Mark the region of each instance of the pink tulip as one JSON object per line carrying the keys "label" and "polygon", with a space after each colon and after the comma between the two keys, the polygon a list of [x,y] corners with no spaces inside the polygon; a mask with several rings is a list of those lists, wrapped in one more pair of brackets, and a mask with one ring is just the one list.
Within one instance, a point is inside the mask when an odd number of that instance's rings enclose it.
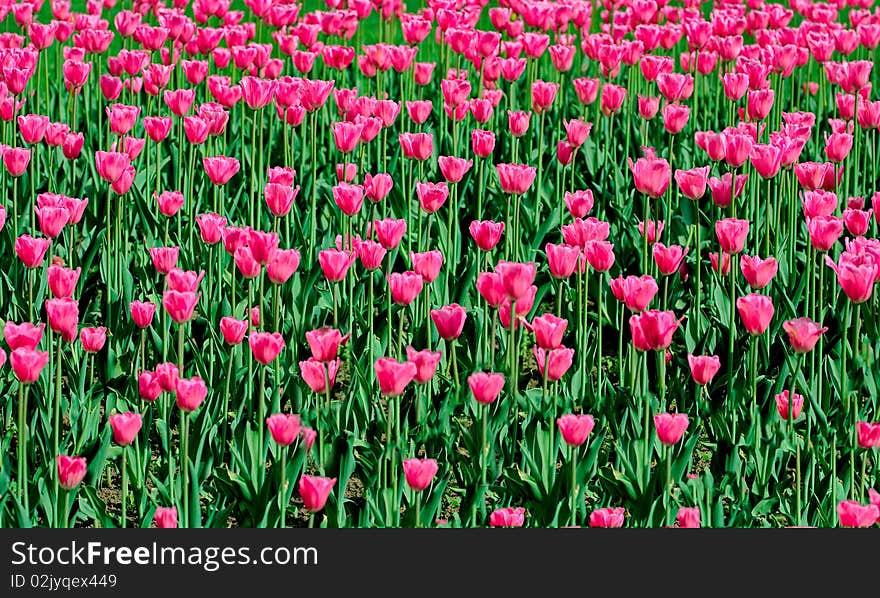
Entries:
{"label": "pink tulip", "polygon": [[791,346],[798,353],[805,353],[811,351],[815,346],[821,336],[828,328],[824,327],[808,318],[804,317],[783,322],[783,328],[788,335]]}
{"label": "pink tulip", "polygon": [[785,390],[775,396],[775,400],[778,413],[783,420],[787,421],[790,419],[797,420],[801,413],[804,403],[804,399],[802,395],[796,393],[792,396],[789,390]]}
{"label": "pink tulip", "polygon": [[267,365],[274,361],[286,345],[280,333],[256,332],[251,332],[249,336],[248,340],[254,359],[260,364]]}
{"label": "pink tulip", "polygon": [[862,505],[856,501],[850,500],[845,500],[838,503],[837,510],[838,516],[842,527],[859,528],[870,527],[875,524],[880,516],[880,508],[875,504]]}
{"label": "pink tulip", "polygon": [[491,527],[520,527],[524,526],[525,510],[523,507],[512,508],[512,507],[497,509],[490,514],[489,523]]}
{"label": "pink tulip", "polygon": [[653,198],[658,198],[662,196],[669,186],[671,177],[671,170],[668,162],[664,159],[649,157],[643,157],[637,159],[635,163],[628,159],[630,169],[632,173],[636,189],[638,192]]}
{"label": "pink tulip", "polygon": [[689,354],[688,361],[692,377],[695,383],[699,385],[708,385],[720,369],[720,360],[718,356],[696,356]]}
{"label": "pink tulip", "polygon": [[679,326],[681,319],[676,320],[673,312],[669,311],[648,310],[640,314],[631,316],[629,322],[634,347],[639,351],[660,350],[666,349],[671,344],[672,336]]}
{"label": "pink tulip", "polygon": [[441,352],[434,352],[427,349],[421,351],[417,351],[410,346],[407,346],[406,351],[407,357],[407,361],[415,365],[416,369],[416,373],[414,377],[415,382],[419,384],[423,384],[431,380],[435,375],[437,366],[442,356]]}
{"label": "pink tulip", "polygon": [[417,372],[415,364],[408,362],[398,362],[392,358],[385,357],[377,359],[374,365],[375,372],[382,394],[388,397],[395,397],[401,395],[404,391],[406,387],[414,378]]}
{"label": "pink tulip", "polygon": [[736,305],[738,311],[744,327],[751,335],[756,336],[763,334],[769,325],[774,313],[774,307],[770,297],[753,293],[738,298]]}
{"label": "pink tulip", "polygon": [[545,377],[550,381],[557,381],[567,372],[573,363],[574,349],[567,348],[563,346],[548,350],[536,346],[532,349],[537,363],[539,376]]}
{"label": "pink tulip", "polygon": [[676,516],[676,520],[679,528],[701,528],[701,515],[699,507],[680,507]]}
{"label": "pink tulip", "polygon": [[302,475],[299,482],[299,492],[303,501],[304,508],[313,513],[321,511],[325,506],[332,488],[336,482],[336,478],[330,478],[306,475]]}
{"label": "pink tulip", "polygon": [[110,415],[108,419],[111,426],[115,442],[121,446],[127,446],[132,443],[140,430],[142,425],[142,418],[141,414],[132,412],[127,412]]}
{"label": "pink tulip", "polygon": [[81,457],[62,455],[56,456],[57,472],[59,484],[64,490],[71,491],[84,479],[87,468],[87,463],[85,458]]}
{"label": "pink tulip", "polygon": [[266,423],[272,437],[275,442],[281,446],[289,446],[299,436],[301,428],[300,416],[292,414],[277,413],[268,417]]}
{"label": "pink tulip", "polygon": [[565,442],[570,446],[582,446],[593,429],[595,424],[594,419],[592,415],[582,415],[568,414],[561,417],[557,418],[557,425]]}
{"label": "pink tulip", "polygon": [[413,490],[418,492],[426,489],[434,478],[438,470],[438,465],[435,459],[425,459],[411,458],[403,461],[403,466],[405,478],[407,483]]}
{"label": "pink tulip", "polygon": [[860,448],[870,449],[880,447],[880,422],[870,422],[860,421],[856,423],[857,443]]}
{"label": "pink tulip", "polygon": [[497,398],[505,384],[505,378],[503,374],[493,373],[478,372],[468,377],[468,384],[474,397],[478,403],[487,405],[493,403]]}
{"label": "pink tulip", "polygon": [[619,528],[623,526],[625,517],[625,509],[622,507],[613,508],[609,507],[594,510],[591,512],[589,522],[590,527],[601,528]]}
{"label": "pink tulip", "polygon": [[766,259],[762,259],[757,256],[750,256],[743,254],[740,259],[740,267],[743,275],[750,287],[754,290],[760,290],[767,286],[777,273],[778,267],[778,263],[776,259],[772,257]]}
{"label": "pink tulip", "polygon": [[686,414],[679,413],[675,414],[665,413],[654,415],[654,423],[657,434],[660,441],[667,446],[671,446],[679,442],[689,424],[689,420]]}

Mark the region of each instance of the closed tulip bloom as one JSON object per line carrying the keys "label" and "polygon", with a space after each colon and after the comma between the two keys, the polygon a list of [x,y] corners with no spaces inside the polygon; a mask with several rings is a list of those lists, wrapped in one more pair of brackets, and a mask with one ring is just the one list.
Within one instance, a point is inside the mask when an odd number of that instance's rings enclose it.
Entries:
{"label": "closed tulip bloom", "polygon": [[173,217],[183,205],[185,201],[183,194],[177,191],[163,191],[157,198],[157,202],[160,212],[167,217]]}
{"label": "closed tulip bloom", "polygon": [[312,330],[305,333],[306,340],[309,346],[313,358],[320,362],[329,362],[335,360],[340,346],[346,343],[349,338],[348,334],[343,336],[339,330],[332,328],[323,328]]}
{"label": "closed tulip bloom", "polygon": [[180,248],[178,247],[155,247],[149,249],[152,264],[158,273],[163,274],[168,274],[177,264]]}
{"label": "closed tulip bloom", "polygon": [[615,296],[620,293],[622,300],[630,311],[638,313],[644,311],[648,306],[656,295],[659,289],[655,279],[649,275],[643,275],[641,276],[635,276],[619,277],[611,282],[613,292],[617,289]]}
{"label": "closed tulip bloom", "polygon": [[544,376],[550,381],[558,381],[569,370],[573,362],[574,350],[563,346],[554,349],[548,350],[536,346],[532,349],[537,363],[539,375]]}
{"label": "closed tulip bloom", "polygon": [[632,173],[636,189],[639,192],[650,197],[657,198],[661,197],[667,189],[671,181],[671,170],[669,164],[666,160],[652,157],[643,157],[637,159],[635,163],[628,159],[629,167]]}
{"label": "closed tulip bloom", "polygon": [[583,445],[596,424],[592,415],[583,415],[567,414],[557,418],[557,425],[566,444],[573,447]]}
{"label": "closed tulip bloom", "polygon": [[725,276],[730,272],[731,256],[728,254],[722,252],[719,265],[719,255],[716,251],[709,255],[711,264],[714,271],[719,273],[723,276]]}
{"label": "closed tulip bloom", "polygon": [[69,269],[54,263],[47,268],[47,280],[49,289],[54,297],[59,298],[72,297],[81,273],[81,268],[74,269]]}
{"label": "closed tulip bloom", "polygon": [[335,203],[346,216],[353,216],[360,212],[364,198],[364,191],[362,186],[345,183],[341,183],[332,187],[332,193]]}
{"label": "closed tulip bloom", "polygon": [[201,404],[207,396],[207,387],[205,382],[198,376],[194,376],[188,379],[180,378],[176,381],[175,395],[177,407],[183,411],[190,412],[195,411]]}
{"label": "closed tulip bloom", "polygon": [[778,147],[773,145],[755,144],[752,149],[749,158],[752,165],[760,176],[765,179],[771,178],[777,175],[781,167],[782,153]]}
{"label": "closed tulip bloom", "polygon": [[127,446],[132,443],[140,430],[142,425],[142,417],[140,413],[128,412],[110,415],[108,419],[112,429],[114,440],[119,446]]}
{"label": "closed tulip bloom", "polygon": [[747,97],[747,114],[750,121],[756,121],[763,120],[769,114],[774,102],[775,91],[771,89],[761,89],[749,91]]}
{"label": "closed tulip bloom", "polygon": [[442,156],[438,158],[438,165],[444,177],[448,183],[456,183],[460,182],[473,165],[473,160],[449,156]]}
{"label": "closed tulip bloom", "polygon": [[629,321],[633,342],[635,349],[642,351],[666,349],[671,344],[672,336],[679,326],[682,319],[676,319],[674,313],[670,311],[649,310],[640,314],[631,316]]}
{"label": "closed tulip bloom", "polygon": [[592,123],[578,119],[574,119],[570,121],[562,121],[566,132],[566,138],[569,144],[575,148],[579,148],[584,144],[590,133],[592,128]]}
{"label": "closed tulip bloom", "polygon": [[278,247],[280,240],[278,233],[272,232],[266,232],[255,230],[250,230],[248,237],[248,246],[255,260],[262,265],[267,264],[274,250]]}
{"label": "closed tulip bloom", "polygon": [[866,210],[846,208],[843,214],[843,219],[847,229],[852,236],[862,236],[867,233],[870,223],[872,213],[872,209]]}
{"label": "closed tulip bloom", "polygon": [[331,248],[319,251],[319,263],[323,273],[329,282],[340,282],[344,279],[349,268],[354,260],[354,255],[350,252]]}
{"label": "closed tulip bloom", "polygon": [[760,290],[767,286],[777,273],[778,267],[778,263],[776,259],[772,257],[766,259],[762,259],[757,256],[750,256],[743,254],[740,259],[740,268],[745,279],[753,290]]}
{"label": "closed tulip bloom", "polygon": [[321,511],[325,506],[332,488],[336,482],[336,478],[330,478],[306,475],[302,475],[299,484],[299,491],[305,509],[313,513]]}
{"label": "closed tulip bloom", "polygon": [[373,222],[378,242],[387,250],[392,250],[398,246],[406,232],[406,222],[403,218],[399,220],[389,218]]}
{"label": "closed tulip bloom", "polygon": [[623,526],[625,515],[625,509],[622,507],[611,508],[613,507],[608,507],[595,510],[591,512],[589,520],[590,527],[601,528],[619,528]]}
{"label": "closed tulip bloom", "polygon": [[85,458],[76,456],[58,455],[56,459],[58,482],[63,489],[69,491],[73,490],[84,479],[87,469],[87,462]]}
{"label": "closed tulip bloom", "polygon": [[679,528],[701,528],[701,515],[699,507],[680,507],[677,514],[676,519]]}
{"label": "closed tulip bloom", "polygon": [[838,503],[837,511],[841,527],[856,528],[865,528],[870,527],[875,524],[880,516],[880,508],[875,504],[862,505],[856,501],[850,500],[845,500]]}
{"label": "closed tulip bloom", "polygon": [[46,253],[51,243],[50,239],[35,238],[25,234],[19,237],[15,240],[14,249],[16,254],[26,268],[36,268],[42,264]]}
{"label": "closed tulip bloom", "polygon": [[505,527],[509,528],[520,527],[524,526],[525,509],[522,507],[509,507],[497,509],[490,514],[489,523],[490,527]]}
{"label": "closed tulip bloom", "polygon": [[819,216],[814,218],[810,218],[808,222],[808,231],[810,235],[810,241],[813,248],[821,252],[826,252],[831,249],[843,233],[844,225],[843,220],[834,216]]}
{"label": "closed tulip bloom", "polygon": [[407,357],[407,361],[416,366],[416,373],[414,379],[416,383],[422,384],[431,380],[435,374],[437,366],[442,356],[441,352],[433,352],[428,349],[417,351],[409,345],[406,349]]}
{"label": "closed tulip bloom", "polygon": [[380,268],[388,251],[378,242],[370,240],[366,240],[356,244],[356,252],[365,270],[372,271]]}
{"label": "closed tulip bloom", "polygon": [[583,249],[584,255],[592,268],[598,272],[605,272],[609,270],[615,262],[614,245],[608,241],[602,240],[592,240],[585,243]]}
{"label": "closed tulip bloom", "polygon": [[800,416],[804,403],[804,399],[802,395],[796,393],[792,396],[789,390],[785,390],[775,396],[775,400],[778,413],[782,419],[787,421],[790,419],[797,420]]}
{"label": "closed tulip bloom", "polygon": [[434,478],[438,470],[438,465],[435,459],[426,459],[411,458],[403,461],[404,474],[408,485],[415,491],[423,491],[428,487]]}
{"label": "closed tulip bloom", "polygon": [[843,161],[849,154],[853,146],[853,135],[848,133],[833,133],[830,135],[826,135],[825,152],[828,160],[835,164]]}
{"label": "closed tulip bloom", "polygon": [[570,214],[575,218],[583,218],[587,216],[594,206],[594,198],[591,190],[587,189],[570,192],[565,192],[564,197],[564,202]]}
{"label": "closed tulip bloom", "polygon": [[118,181],[122,177],[129,167],[131,162],[130,158],[127,154],[120,152],[109,152],[97,151],[95,155],[96,169],[100,177],[112,184]]}
{"label": "closed tulip bloom", "polygon": [[157,507],[153,518],[157,528],[165,528],[172,529],[177,528],[178,524],[177,508],[173,506],[171,507]]}
{"label": "closed tulip bloom", "polygon": [[639,235],[647,239],[648,243],[651,244],[655,243],[657,239],[662,233],[664,229],[665,221],[658,221],[648,220],[646,223],[639,220],[638,227]]}
{"label": "closed tulip bloom", "polygon": [[215,213],[207,213],[196,216],[196,222],[199,228],[201,238],[206,244],[213,245],[219,243],[222,239],[222,232],[227,223],[227,219]]}
{"label": "closed tulip bloom", "polygon": [[743,250],[749,230],[749,221],[740,219],[730,218],[726,218],[715,223],[715,231],[722,251],[730,255],[734,255],[739,253]]}
{"label": "closed tulip bloom", "polygon": [[708,385],[720,369],[720,360],[718,356],[695,356],[689,353],[688,361],[692,377],[695,383],[699,385]]}
{"label": "closed tulip bloom", "polygon": [[31,152],[27,148],[6,148],[2,153],[2,158],[4,166],[11,176],[18,177],[22,175],[27,169],[31,156]]}
{"label": "closed tulip bloom", "polygon": [[533,283],[536,275],[536,266],[534,262],[523,263],[506,261],[500,261],[494,270],[500,275],[506,297],[511,301],[516,301],[524,297],[529,290]]}
{"label": "closed tulip bloom", "polygon": [[822,335],[828,328],[824,327],[808,318],[803,317],[783,322],[783,329],[787,332],[791,346],[798,353],[805,353],[811,351]]}
{"label": "closed tulip bloom", "polygon": [[400,273],[392,273],[387,276],[390,291],[393,302],[399,305],[409,305],[421,291],[423,287],[423,280],[422,276],[415,272],[411,271]]}
{"label": "closed tulip bloom", "polygon": [[420,206],[423,211],[429,214],[435,213],[447,200],[449,193],[448,185],[444,182],[438,183],[429,183],[418,182],[416,185],[416,190]]}
{"label": "closed tulip bloom", "polygon": [[41,341],[45,324],[35,325],[29,322],[25,322],[19,325],[11,321],[7,321],[4,326],[3,331],[4,338],[9,347],[13,351],[20,348],[25,348],[34,350]]}
{"label": "closed tulip bloom", "polygon": [[860,448],[870,449],[871,448],[880,448],[880,422],[873,422],[860,421],[856,423],[857,443]]}
{"label": "closed tulip bloom", "polygon": [[58,237],[65,226],[68,222],[70,214],[66,208],[62,207],[47,206],[41,208],[39,207],[35,208],[40,229],[43,234],[51,239]]}
{"label": "closed tulip bloom", "polygon": [[276,183],[267,183],[264,188],[264,196],[267,206],[274,216],[281,217],[288,215],[299,192],[300,188]]}
{"label": "closed tulip bloom", "polygon": [[824,216],[831,216],[837,209],[839,201],[837,195],[833,192],[819,189],[812,191],[804,191],[802,206],[805,218],[812,219]]}
{"label": "closed tulip bloom", "polygon": [[326,393],[328,381],[331,390],[335,382],[335,377],[339,367],[340,361],[338,358],[326,363],[318,361],[310,357],[307,361],[299,361],[300,371],[303,379],[312,391],[318,394]]}
{"label": "closed tulip bloom", "polygon": [[478,403],[485,404],[491,404],[496,400],[505,383],[505,378],[503,374],[497,373],[492,373],[478,372],[468,377],[468,384],[474,397]]}
{"label": "closed tulip bloom", "polygon": [[165,283],[169,289],[183,293],[190,291],[194,292],[199,289],[199,284],[205,276],[205,271],[196,272],[192,270],[182,270],[179,268],[172,268],[165,277]]}
{"label": "closed tulip bloom", "polygon": [[671,446],[679,442],[689,424],[688,415],[680,413],[675,414],[665,413],[654,415],[654,423],[657,434],[660,441],[667,446]]}
{"label": "closed tulip bloom", "polygon": [[740,197],[743,191],[748,175],[737,175],[734,183],[733,175],[730,173],[726,173],[721,178],[711,177],[707,180],[711,191],[713,203],[719,207],[729,207],[732,201]]}
{"label": "closed tulip bloom", "polygon": [[268,365],[275,360],[285,345],[283,338],[280,333],[256,332],[251,332],[248,339],[253,356],[256,361],[264,365]]}
{"label": "closed tulip bloom", "polygon": [[180,292],[172,290],[168,290],[163,293],[163,306],[171,318],[178,324],[186,322],[192,319],[195,308],[201,296],[201,293],[189,292]]}
{"label": "closed tulip bloom", "polygon": [[375,175],[365,174],[363,185],[366,197],[372,202],[377,203],[386,197],[393,187],[393,180],[391,176],[385,173],[381,173]]}
{"label": "closed tulip bloom", "polygon": [[566,279],[570,277],[576,269],[581,252],[580,248],[564,244],[556,245],[549,243],[545,247],[545,252],[547,257],[549,270],[553,277],[559,279]]}
{"label": "closed tulip bloom", "polygon": [[537,172],[535,168],[522,164],[496,164],[496,170],[499,178],[499,182],[502,192],[515,195],[522,195],[527,193],[534,181]]}
{"label": "closed tulip bloom", "polygon": [[678,104],[667,104],[662,111],[663,122],[665,130],[671,135],[675,135],[682,131],[688,122],[690,111],[686,105]]}
{"label": "closed tulip bloom", "polygon": [[825,258],[826,264],[835,271],[838,284],[850,300],[855,303],[863,303],[870,299],[878,271],[880,267],[872,260],[860,263],[846,258],[845,252],[836,264],[827,254]]}
{"label": "closed tulip bloom", "polygon": [[168,362],[158,363],[156,367],[156,374],[160,385],[164,391],[170,392],[174,392],[177,386],[177,382],[179,378],[179,369],[176,364]]}
{"label": "closed tulip bloom", "polygon": [[266,272],[270,281],[275,284],[282,284],[288,281],[298,268],[300,264],[300,255],[298,251],[294,249],[287,249],[285,250],[277,249],[272,252],[271,257],[266,266]]}
{"label": "closed tulip bloom", "polygon": [[497,308],[501,306],[506,299],[500,275],[494,272],[484,272],[477,275],[476,288],[480,294],[489,306]]}
{"label": "closed tulip bloom", "polygon": [[690,249],[675,245],[667,247],[661,243],[655,243],[652,249],[654,259],[660,272],[665,275],[670,275],[677,272],[683,259]]}
{"label": "closed tulip bloom", "polygon": [[207,157],[203,158],[203,167],[209,179],[214,185],[223,186],[240,170],[240,163],[236,158],[225,156],[217,156],[215,157]]}
{"label": "closed tulip bloom", "polygon": [[358,124],[342,121],[344,122],[336,122],[331,125],[332,132],[335,144],[338,150],[344,154],[353,152],[357,145],[363,128],[363,124]]}
{"label": "closed tulip bloom", "polygon": [[250,247],[246,246],[236,248],[233,258],[235,265],[244,278],[249,279],[253,279],[259,276],[262,270],[260,263],[254,257]]}
{"label": "closed tulip bloom", "polygon": [[152,371],[146,370],[138,373],[138,393],[141,399],[151,402],[156,400],[163,390],[157,374]]}
{"label": "closed tulip bloom", "polygon": [[686,197],[693,200],[697,200],[703,197],[706,192],[710,168],[707,166],[699,168],[695,168],[688,170],[676,170],[674,177],[681,193]]}
{"label": "closed tulip bloom", "polygon": [[443,257],[442,253],[438,250],[432,250],[427,252],[417,253],[410,252],[410,256],[413,270],[422,277],[424,283],[431,283],[438,277],[442,265]]}
{"label": "closed tulip bloom", "polygon": [[746,329],[751,335],[756,336],[763,334],[766,330],[774,314],[774,307],[770,297],[758,294],[748,294],[737,299],[736,306],[743,324]]}
{"label": "closed tulip bloom", "polygon": [[46,300],[45,305],[49,326],[55,332],[60,334],[64,340],[70,342],[77,338],[78,318],[78,302],[71,298],[54,298]]}
{"label": "closed tulip bloom", "polygon": [[139,328],[145,328],[150,326],[155,312],[156,307],[154,303],[135,300],[129,304],[130,312],[132,319]]}
{"label": "closed tulip bloom", "polygon": [[467,315],[465,308],[455,303],[431,310],[430,316],[437,330],[440,337],[445,340],[451,340],[459,337],[463,329]]}
{"label": "closed tulip bloom", "polygon": [[534,318],[532,322],[532,329],[538,346],[544,349],[549,350],[558,348],[561,344],[568,322],[567,320],[556,316],[552,314],[544,314],[544,315]]}
{"label": "closed tulip bloom", "polygon": [[85,352],[90,353],[97,353],[105,346],[107,327],[83,327],[80,332],[80,341]]}
{"label": "closed tulip bloom", "polygon": [[246,333],[248,328],[248,324],[247,320],[239,320],[233,317],[227,316],[220,319],[219,327],[225,342],[230,345],[236,345],[242,342]]}
{"label": "closed tulip bloom", "polygon": [[416,374],[416,368],[415,364],[408,362],[397,362],[394,358],[378,358],[374,364],[375,373],[382,393],[388,397],[396,397],[403,393],[407,385],[412,381]]}
{"label": "closed tulip bloom", "polygon": [[301,421],[298,415],[292,414],[276,413],[267,418],[266,424],[274,441],[281,446],[289,446],[299,436],[301,429]]}
{"label": "closed tulip bloom", "polygon": [[486,220],[482,221],[473,220],[469,226],[469,232],[478,247],[483,251],[490,251],[496,247],[500,240],[504,229],[504,223]]}
{"label": "closed tulip bloom", "polygon": [[496,138],[494,132],[483,130],[473,130],[471,135],[472,149],[475,155],[481,158],[487,158],[492,155],[495,147]]}
{"label": "closed tulip bloom", "polygon": [[639,95],[638,98],[638,112],[641,118],[645,120],[650,120],[654,118],[658,112],[660,107],[660,97],[646,97]]}
{"label": "closed tulip bloom", "polygon": [[32,384],[37,380],[43,368],[47,365],[49,357],[48,352],[39,351],[32,349],[22,347],[14,349],[10,354],[9,359],[15,377],[23,384]]}

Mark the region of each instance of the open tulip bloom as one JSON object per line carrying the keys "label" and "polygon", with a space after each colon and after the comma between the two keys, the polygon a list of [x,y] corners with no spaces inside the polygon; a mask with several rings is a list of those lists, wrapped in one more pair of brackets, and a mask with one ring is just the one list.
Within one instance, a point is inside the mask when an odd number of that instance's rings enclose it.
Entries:
{"label": "open tulip bloom", "polygon": [[0,69],[0,118],[7,130],[0,148],[0,249],[6,259],[0,294],[0,419],[9,462],[0,524],[84,527],[334,527],[460,527],[877,526],[878,478],[877,321],[880,273],[880,97],[880,20],[869,2],[716,2],[703,11],[693,1],[429,2],[426,10],[398,0],[309,3],[199,0],[148,11],[120,2],[9,2]]}

